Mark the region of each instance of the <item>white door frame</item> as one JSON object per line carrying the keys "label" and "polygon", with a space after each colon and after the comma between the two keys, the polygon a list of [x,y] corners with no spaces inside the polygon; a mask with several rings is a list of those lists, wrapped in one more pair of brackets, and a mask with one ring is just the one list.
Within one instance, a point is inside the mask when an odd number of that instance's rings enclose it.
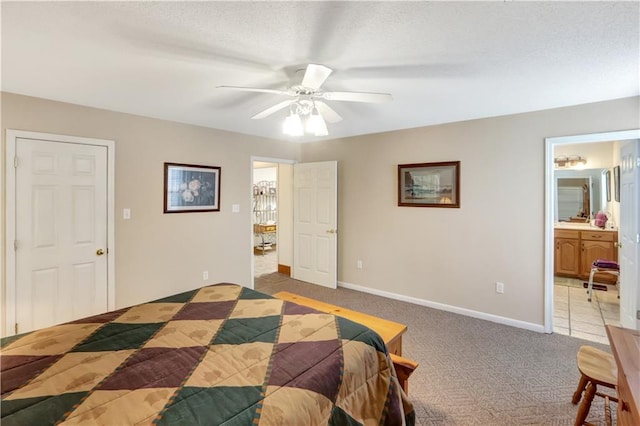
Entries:
{"label": "white door frame", "polygon": [[5,207],[5,281],[6,285],[4,302],[5,314],[2,320],[4,327],[0,332],[3,337],[13,335],[16,321],[16,259],[14,246],[16,227],[16,171],[15,164],[17,138],[44,140],[67,143],[100,146],[106,147],[107,151],[107,251],[108,255],[107,268],[107,302],[108,310],[115,310],[115,169],[115,141],[109,140],[7,129],[6,134],[5,177],[6,192]]}
{"label": "white door frame", "polygon": [[553,196],[554,192],[554,147],[561,145],[587,143],[606,142],[610,142],[634,139],[640,139],[640,129],[568,136],[545,138],[545,235],[544,248],[545,252],[544,267],[545,290],[544,315],[544,333],[553,333],[554,277],[554,215],[555,205]]}
{"label": "white door frame", "polygon": [[[298,162],[296,160],[276,158],[256,156],[251,156],[250,161],[250,185],[248,189],[249,202],[247,206],[253,206],[253,169],[254,162],[262,162],[280,164],[294,164]],[[249,210],[249,227],[250,231],[249,236],[249,246],[246,253],[254,253],[253,252],[254,243],[253,222],[254,218],[251,210]],[[251,275],[249,289],[255,289],[255,265],[253,254],[251,256]],[[277,203],[279,203],[279,195],[278,193]],[[279,211],[279,205],[275,208]]]}

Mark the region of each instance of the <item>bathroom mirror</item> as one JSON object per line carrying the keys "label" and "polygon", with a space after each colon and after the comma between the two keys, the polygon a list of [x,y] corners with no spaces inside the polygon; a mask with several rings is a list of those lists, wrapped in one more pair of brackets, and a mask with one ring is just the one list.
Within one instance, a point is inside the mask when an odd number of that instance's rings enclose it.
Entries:
{"label": "bathroom mirror", "polygon": [[580,170],[573,169],[569,170],[554,170],[555,184],[555,222],[564,221],[576,221],[592,219],[597,212],[606,210],[607,202],[603,192],[605,175],[608,169],[584,169]]}

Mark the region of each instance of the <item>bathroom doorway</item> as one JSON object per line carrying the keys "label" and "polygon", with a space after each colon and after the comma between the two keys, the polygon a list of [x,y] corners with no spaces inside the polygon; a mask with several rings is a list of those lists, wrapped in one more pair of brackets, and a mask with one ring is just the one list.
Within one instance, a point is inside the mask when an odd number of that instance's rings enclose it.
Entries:
{"label": "bathroom doorway", "polygon": [[[589,302],[586,286],[593,258],[607,258],[618,261],[619,234],[621,205],[620,198],[615,195],[614,169],[620,165],[620,149],[621,141],[634,137],[624,132],[609,133],[547,139],[546,208],[546,302],[545,331],[568,335],[608,345],[605,325],[621,325],[620,300],[620,287],[616,286],[617,276],[610,274],[597,276],[594,280],[596,287]],[[587,160],[580,168],[558,167],[558,158],[581,157]],[[594,226],[594,217],[598,212],[606,215],[607,221],[604,228]],[[579,179],[583,179],[578,187],[581,192],[569,187]],[[565,180],[563,188],[557,184],[561,179],[577,179],[573,182]],[[623,285],[638,287],[636,283],[624,281]],[[566,198],[568,194],[580,196]]]}

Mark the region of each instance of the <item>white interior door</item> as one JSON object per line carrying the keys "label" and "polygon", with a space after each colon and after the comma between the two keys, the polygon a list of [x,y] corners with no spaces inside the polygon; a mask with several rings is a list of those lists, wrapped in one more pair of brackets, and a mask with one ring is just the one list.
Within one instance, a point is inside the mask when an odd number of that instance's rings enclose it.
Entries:
{"label": "white interior door", "polygon": [[107,148],[103,146],[87,145],[26,138],[16,138],[17,163],[15,183],[16,187],[15,252],[15,304],[16,332],[20,333],[108,311],[107,267]]}
{"label": "white interior door", "polygon": [[332,288],[337,288],[337,161],[332,161],[324,162],[295,164],[293,169],[294,193],[293,197],[294,245],[293,278],[312,283]]}
{"label": "white interior door", "polygon": [[640,257],[639,245],[640,241],[640,212],[638,208],[640,185],[639,165],[640,161],[640,140],[622,142],[620,153],[620,228],[619,232],[620,246],[619,250],[620,266],[620,321],[623,328],[640,329],[640,321],[637,316],[637,312],[640,305],[639,277]]}

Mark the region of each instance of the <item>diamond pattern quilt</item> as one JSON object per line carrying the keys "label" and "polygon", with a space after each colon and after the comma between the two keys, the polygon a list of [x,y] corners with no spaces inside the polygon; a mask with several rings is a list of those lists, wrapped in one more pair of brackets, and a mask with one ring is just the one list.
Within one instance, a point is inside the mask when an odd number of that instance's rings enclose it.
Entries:
{"label": "diamond pattern quilt", "polygon": [[414,424],[413,408],[400,387],[382,339],[371,330],[348,320],[285,301],[233,284],[217,284],[151,302],[0,340],[1,425],[91,424],[96,425],[160,424],[183,425],[393,425]]}

